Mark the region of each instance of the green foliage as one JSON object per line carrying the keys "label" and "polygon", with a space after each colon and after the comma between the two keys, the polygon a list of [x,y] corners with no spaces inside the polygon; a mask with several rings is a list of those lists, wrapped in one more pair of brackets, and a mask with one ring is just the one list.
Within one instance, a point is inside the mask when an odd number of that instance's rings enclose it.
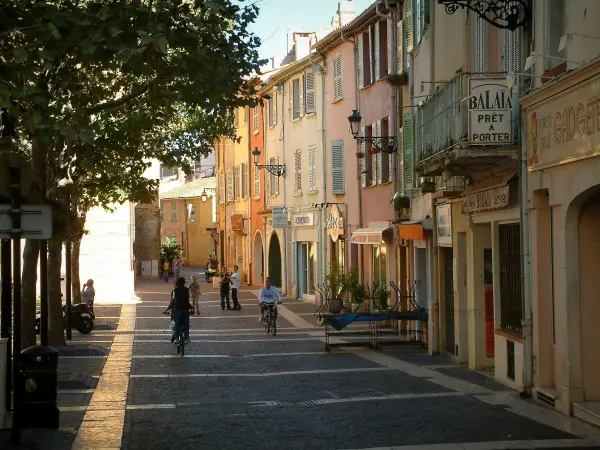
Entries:
{"label": "green foliage", "polygon": [[380,310],[386,310],[389,306],[389,301],[391,294],[388,288],[388,284],[379,285],[381,284],[376,284],[373,290],[373,298],[375,309]]}
{"label": "green foliage", "polygon": [[168,260],[170,264],[175,258],[180,256],[182,249],[181,245],[177,242],[175,238],[171,237],[167,237],[162,243],[160,252],[161,256],[161,262]]}

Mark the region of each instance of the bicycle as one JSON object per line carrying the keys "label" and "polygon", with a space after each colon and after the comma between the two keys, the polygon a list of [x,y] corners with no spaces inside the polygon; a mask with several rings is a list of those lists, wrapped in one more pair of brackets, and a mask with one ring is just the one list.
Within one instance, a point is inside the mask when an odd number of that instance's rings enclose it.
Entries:
{"label": "bicycle", "polygon": [[[276,304],[265,304],[266,308],[266,316],[263,312],[264,319],[264,323],[265,329],[267,334],[271,333],[275,337],[277,330],[277,313],[278,313]],[[282,304],[279,301],[278,304]]]}
{"label": "bicycle", "polygon": [[185,329],[183,323],[180,328],[180,333],[179,338],[176,342],[177,348],[177,352],[180,356],[184,356],[186,341],[184,334]]}

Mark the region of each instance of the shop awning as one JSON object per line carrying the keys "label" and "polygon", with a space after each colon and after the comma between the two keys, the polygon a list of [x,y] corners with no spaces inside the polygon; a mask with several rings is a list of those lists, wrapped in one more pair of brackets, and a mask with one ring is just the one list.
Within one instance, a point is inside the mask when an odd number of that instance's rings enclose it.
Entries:
{"label": "shop awning", "polygon": [[403,239],[421,240],[426,238],[425,231],[422,221],[409,221],[397,224],[396,225],[400,238]]}
{"label": "shop awning", "polygon": [[349,239],[351,243],[362,245],[380,245],[392,239],[392,228],[387,227],[385,228],[361,228],[354,231]]}

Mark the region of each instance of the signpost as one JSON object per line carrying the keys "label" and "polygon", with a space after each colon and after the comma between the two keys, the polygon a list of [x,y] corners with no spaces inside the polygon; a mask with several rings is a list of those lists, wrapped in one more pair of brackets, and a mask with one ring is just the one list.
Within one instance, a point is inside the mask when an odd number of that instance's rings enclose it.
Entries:
{"label": "signpost", "polygon": [[288,213],[287,208],[283,207],[272,207],[272,228],[288,228]]}

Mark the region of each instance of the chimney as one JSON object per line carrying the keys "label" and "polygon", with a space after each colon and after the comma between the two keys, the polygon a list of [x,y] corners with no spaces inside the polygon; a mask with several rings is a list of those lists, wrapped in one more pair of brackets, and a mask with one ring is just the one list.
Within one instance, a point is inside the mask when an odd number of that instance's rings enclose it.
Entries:
{"label": "chimney", "polygon": [[311,51],[311,37],[312,33],[294,33],[295,60],[297,61],[309,55]]}
{"label": "chimney", "polygon": [[356,11],[354,3],[350,0],[344,0],[338,3],[338,10],[337,12],[339,20],[339,26],[342,27],[346,25],[356,18]]}

